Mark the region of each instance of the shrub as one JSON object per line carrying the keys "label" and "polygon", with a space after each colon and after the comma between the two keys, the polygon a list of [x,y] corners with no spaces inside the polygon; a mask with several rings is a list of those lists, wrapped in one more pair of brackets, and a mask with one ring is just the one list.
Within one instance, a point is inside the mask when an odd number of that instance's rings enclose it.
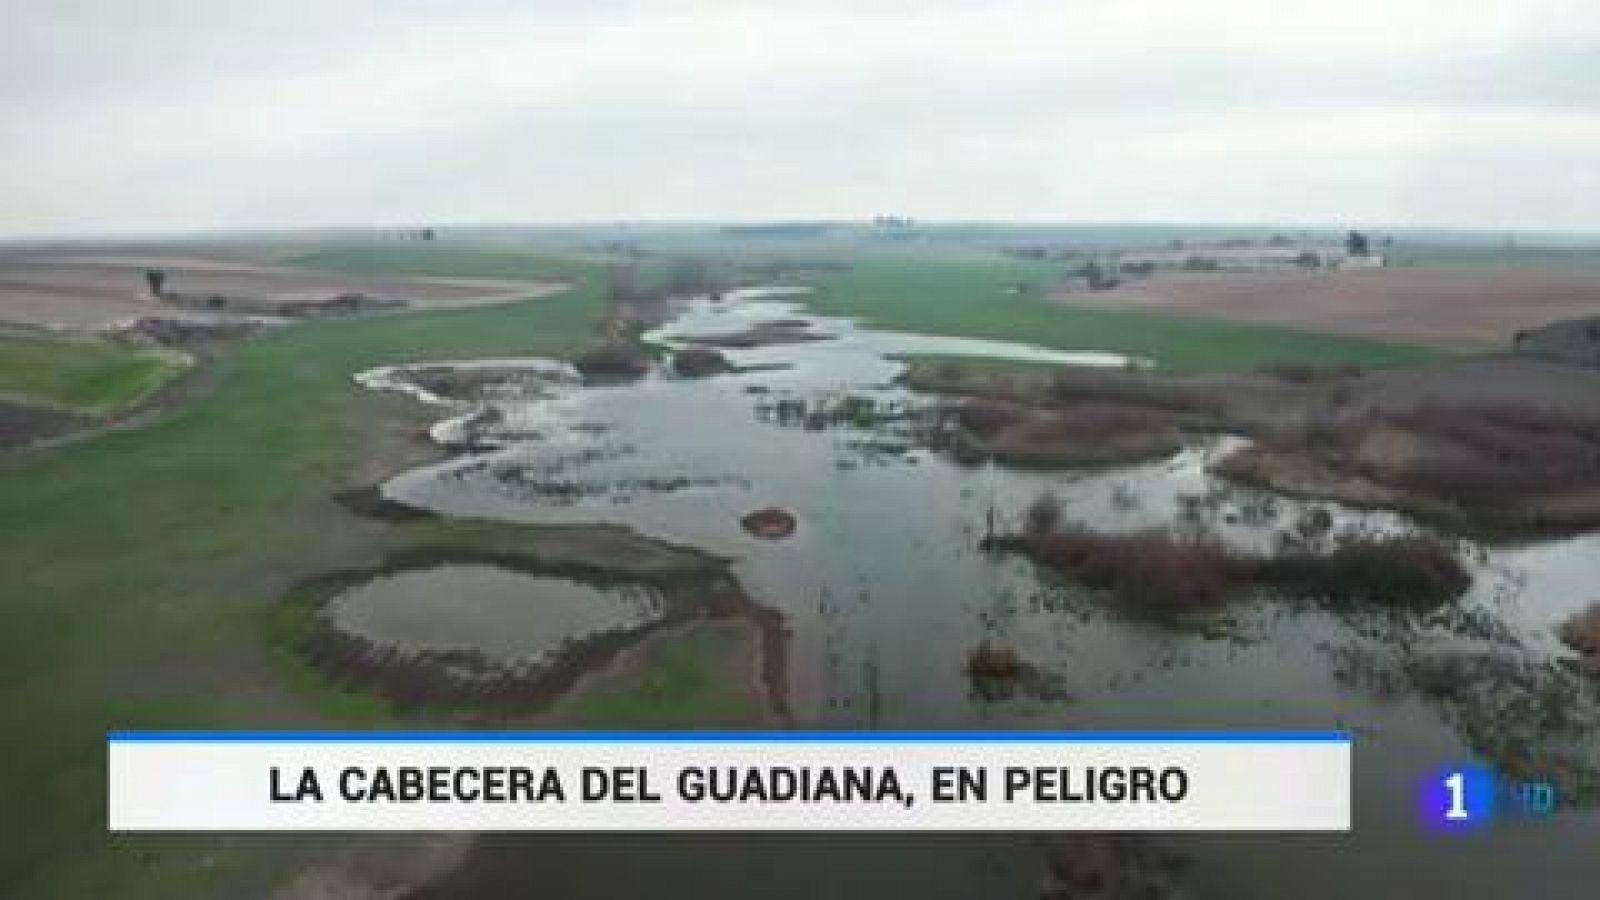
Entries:
{"label": "shrub", "polygon": [[698,345],[690,345],[677,350],[672,357],[673,370],[679,375],[689,377],[703,377],[728,371],[730,366],[725,356],[714,348]]}
{"label": "shrub", "polygon": [[1045,492],[1035,499],[1029,506],[1024,515],[1024,533],[1030,535],[1042,535],[1055,531],[1062,521],[1062,508],[1059,500],[1053,493]]}
{"label": "shrub", "polygon": [[1159,530],[1129,535],[1102,535],[1076,526],[1066,529],[1031,535],[1024,539],[1024,551],[1038,563],[1093,588],[1108,590],[1120,606],[1133,611],[1155,614],[1170,614],[1214,609],[1222,603],[1236,580],[1248,570],[1227,548],[1212,540]]}
{"label": "shrub", "polygon": [[988,438],[1005,428],[1026,420],[1032,413],[1028,408],[1002,399],[982,397],[966,400],[957,410],[956,417],[961,426],[981,437]]}
{"label": "shrub", "polygon": [[1021,658],[1013,648],[984,639],[974,650],[969,653],[965,668],[968,675],[972,677],[991,678],[1017,678],[1025,674],[1026,667]]}
{"label": "shrub", "polygon": [[610,343],[587,352],[575,360],[574,365],[584,376],[607,376],[638,377],[649,371],[649,359],[642,351],[632,345],[621,343]]}
{"label": "shrub", "polygon": [[1124,539],[1114,550],[1117,567],[1113,590],[1123,605],[1159,613],[1178,613],[1210,610],[1220,606],[1247,569],[1229,550],[1216,541],[1197,537],[1177,537],[1165,532],[1155,532]]}
{"label": "shrub", "polygon": [[1035,500],[1026,515],[1023,534],[992,539],[987,546],[1023,553],[1036,563],[1093,589],[1106,590],[1121,609],[1146,615],[1163,616],[1216,609],[1237,589],[1253,584],[1268,586],[1340,607],[1366,603],[1416,610],[1431,609],[1460,597],[1470,586],[1473,578],[1453,552],[1436,539],[1420,536],[1346,538],[1331,551],[1320,553],[1301,547],[1267,558],[1235,552],[1211,536],[1159,529],[1124,535],[1104,535],[1077,525],[1060,525],[1060,507],[1048,493]]}
{"label": "shrub", "polygon": [[1430,442],[1426,461],[1392,474],[1391,479],[1401,486],[1448,498],[1466,508],[1493,512],[1507,503],[1526,499],[1529,494],[1550,494],[1593,483],[1600,474],[1600,423],[1525,410],[1473,410],[1427,406],[1403,417],[1390,417],[1389,423],[1418,434]]}
{"label": "shrub", "polygon": [[1148,411],[1121,406],[1095,404],[1071,409],[1018,422],[1003,429],[992,438],[990,447],[996,458],[1014,466],[1074,466],[1136,461],[1167,456],[1181,448],[1181,441],[1176,429]]}
{"label": "shrub", "polygon": [[1298,549],[1260,563],[1260,578],[1277,586],[1314,597],[1338,607],[1371,604],[1422,610],[1432,609],[1458,598],[1472,583],[1471,574],[1448,548],[1432,537],[1412,536],[1347,538],[1325,555]]}

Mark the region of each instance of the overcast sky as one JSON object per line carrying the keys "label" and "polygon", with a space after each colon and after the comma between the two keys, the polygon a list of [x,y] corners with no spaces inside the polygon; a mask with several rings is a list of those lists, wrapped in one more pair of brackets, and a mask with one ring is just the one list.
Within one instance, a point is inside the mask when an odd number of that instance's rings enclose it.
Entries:
{"label": "overcast sky", "polygon": [[1318,3],[1172,0],[852,2],[624,2],[245,0],[0,0],[0,235],[329,225],[862,217],[891,212],[936,219],[1426,225],[1600,231],[1600,3],[1595,0],[1328,0]]}

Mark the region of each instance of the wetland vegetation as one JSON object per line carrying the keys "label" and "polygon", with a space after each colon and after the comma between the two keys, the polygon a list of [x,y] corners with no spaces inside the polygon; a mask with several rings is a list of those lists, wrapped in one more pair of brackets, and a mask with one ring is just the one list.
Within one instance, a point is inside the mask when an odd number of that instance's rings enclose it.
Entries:
{"label": "wetland vegetation", "polygon": [[[1453,622],[1505,621],[1486,631],[1444,628],[1473,648],[1488,633],[1497,652],[1545,660],[1561,604],[1512,613],[1499,596],[1550,596],[1549,580],[1581,574],[1585,541],[1524,551],[1472,545],[1450,560],[1407,518],[1255,490],[1208,474],[1252,436],[1263,447],[1345,392],[1358,399],[1402,362],[1442,365],[1436,352],[1304,333],[1061,308],[1007,287],[1045,270],[1013,261],[873,258],[758,272],[790,280],[782,292],[724,290],[644,319],[616,316],[615,266],[493,247],[364,248],[342,244],[304,258],[327,267],[573,281],[567,294],[500,306],[311,324],[257,333],[218,355],[209,386],[163,419],[68,446],[14,453],[0,461],[0,517],[19,525],[0,552],[12,580],[7,650],[6,717],[33,736],[0,778],[25,807],[51,810],[18,826],[4,855],[29,896],[206,895],[209,885],[268,885],[303,849],[206,840],[207,880],[191,877],[192,855],[156,840],[94,841],[103,728],[510,722],[656,727],[804,722],[870,727],[988,724],[1033,727],[1111,720],[1281,725],[1283,704],[1333,703],[1340,685],[1401,684],[1437,700],[1439,717],[1357,704],[1364,722],[1536,763],[1553,757],[1513,727],[1524,705],[1485,705],[1515,683],[1528,703],[1560,703],[1543,668],[1491,665],[1450,691],[1443,663],[1392,661],[1360,622],[1404,606],[1406,643]],[[471,587],[456,614],[492,608],[496,591],[571,599],[571,585],[647,589],[659,613],[560,632],[568,640],[512,657],[542,662],[510,674],[468,638],[408,655],[330,625],[339,600],[390,577],[450,580]],[[1050,542],[1073,544],[1065,580],[1041,576],[1031,562],[983,553],[984,536],[1026,533],[1029,503],[1048,490],[1062,501]],[[1097,599],[1094,588],[1141,599],[1170,594],[1216,621],[1198,628],[1131,623]],[[594,346],[616,347],[632,379],[583,381],[569,364]],[[1235,588],[1308,599],[1313,612],[1288,614],[1295,604],[1218,605]],[[706,334],[740,337],[677,374],[674,359],[699,354]],[[1134,714],[1129,699],[1155,686],[1169,699]],[[663,285],[674,267],[647,261],[636,277]],[[1158,532],[1176,522],[1209,530],[1205,540]],[[1588,720],[1562,705],[1568,735]],[[734,283],[762,267],[725,266]],[[1288,534],[1323,543],[1285,548]],[[1449,433],[1472,448],[1486,439]]]}

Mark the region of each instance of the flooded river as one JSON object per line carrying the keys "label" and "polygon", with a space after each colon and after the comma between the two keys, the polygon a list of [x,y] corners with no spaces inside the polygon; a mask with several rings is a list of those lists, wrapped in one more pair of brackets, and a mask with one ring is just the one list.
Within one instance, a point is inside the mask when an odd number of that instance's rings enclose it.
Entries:
{"label": "flooded river", "polygon": [[[1419,623],[1382,614],[1335,615],[1293,598],[1260,598],[1201,628],[1183,631],[1124,619],[1079,588],[1054,582],[1021,558],[991,558],[977,548],[987,531],[1014,527],[1027,505],[1045,491],[1059,498],[1065,518],[1111,532],[1169,525],[1209,528],[1233,544],[1264,548],[1309,519],[1332,520],[1333,530],[1404,531],[1418,527],[1396,514],[1362,512],[1230,486],[1207,475],[1206,465],[1235,439],[1206,439],[1159,463],[1092,472],[1017,472],[991,465],[961,467],[926,446],[935,399],[894,386],[902,354],[995,357],[1075,365],[1125,365],[1113,354],[1064,354],[1030,346],[883,332],[806,312],[801,299],[774,288],[699,300],[646,339],[673,348],[693,337],[742,333],[763,322],[801,320],[825,339],[723,351],[739,371],[699,380],[657,373],[633,382],[586,386],[564,365],[540,361],[437,362],[365,373],[363,384],[409,392],[453,410],[433,431],[438,441],[474,450],[399,476],[383,487],[389,499],[446,514],[533,523],[621,523],[648,535],[726,555],[754,601],[781,612],[790,631],[788,700],[797,721],[823,728],[1345,728],[1355,735],[1355,832],[1341,836],[1173,836],[1160,843],[1191,861],[1184,878],[1196,895],[1234,898],[1345,897],[1593,897],[1600,888],[1600,828],[1592,814],[1568,812],[1543,822],[1508,822],[1481,839],[1444,839],[1425,832],[1414,815],[1415,784],[1445,763],[1469,760],[1474,746],[1513,754],[1522,769],[1597,764],[1596,720],[1559,664],[1551,625],[1600,596],[1600,536],[1499,548],[1460,543],[1478,578],[1461,607]],[[988,838],[969,842],[896,840],[894,851],[862,861],[861,892],[879,894],[922,882],[917,846],[941,874],[920,896],[1034,895],[1037,857]],[[551,631],[501,595],[509,586],[483,574],[442,574],[459,613],[495,642],[525,628],[534,644]],[[1007,691],[977,690],[962,672],[967,652],[987,638],[1016,649],[1042,676]],[[762,541],[741,529],[740,517],[767,506],[787,510],[798,525],[786,540]],[[780,844],[753,840],[749,853],[782,857]],[[620,614],[606,605],[594,621]]]}

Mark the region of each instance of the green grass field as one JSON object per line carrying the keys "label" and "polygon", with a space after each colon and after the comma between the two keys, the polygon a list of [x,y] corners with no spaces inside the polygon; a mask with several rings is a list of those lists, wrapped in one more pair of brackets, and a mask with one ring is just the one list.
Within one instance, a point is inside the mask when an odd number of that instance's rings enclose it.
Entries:
{"label": "green grass field", "polygon": [[[321,524],[342,513],[327,496],[358,450],[360,425],[351,415],[358,392],[350,374],[371,365],[434,357],[567,354],[591,341],[600,308],[598,286],[591,283],[560,297],[469,311],[318,323],[261,335],[218,362],[216,391],[184,411],[142,429],[111,432],[75,445],[0,458],[0,571],[5,572],[0,650],[0,732],[9,736],[0,781],[0,895],[31,898],[241,896],[218,888],[267,880],[291,848],[281,841],[112,839],[104,832],[104,733],[108,728],[265,726],[315,723],[311,708],[281,683],[260,629],[261,612],[297,578],[343,562],[339,533]],[[435,274],[461,274],[441,263]]]}
{"label": "green grass field", "polygon": [[[900,261],[859,261],[847,270],[823,276],[810,304],[828,314],[856,316],[883,327],[931,333],[1023,341],[1064,350],[1111,351],[1153,360],[1161,371],[1177,373],[1249,370],[1266,363],[1294,360],[1320,364],[1353,363],[1378,366],[1411,363],[1438,357],[1434,350],[1271,327],[1057,306],[1042,298],[1040,288],[1059,275],[1059,267],[999,260],[940,264]],[[1007,293],[1021,282],[1033,286],[1031,292]]]}
{"label": "green grass field", "polygon": [[585,693],[566,710],[567,716],[584,728],[692,729],[710,722],[756,722],[762,710],[753,704],[749,692],[736,680],[729,681],[729,673],[738,674],[737,660],[742,649],[736,635],[724,629],[703,627],[689,629],[645,650],[651,654],[650,664],[622,680]]}
{"label": "green grass field", "polygon": [[[264,632],[265,613],[298,578],[372,558],[373,547],[357,525],[328,496],[365,446],[355,371],[378,364],[435,358],[575,354],[594,340],[604,290],[592,267],[506,251],[448,247],[397,260],[365,250],[331,248],[318,263],[379,271],[534,278],[590,276],[565,295],[498,307],[312,323],[258,335],[218,361],[214,392],[159,422],[66,446],[0,457],[0,569],[5,575],[0,605],[0,731],[8,737],[0,787],[0,894],[23,899],[253,896],[323,843],[242,837],[117,837],[104,832],[105,730],[112,728],[257,728],[325,725],[312,703],[286,682]],[[897,327],[1035,341],[1059,347],[1110,349],[1153,356],[1170,369],[1235,368],[1283,358],[1399,362],[1427,355],[1420,351],[1278,331],[1056,309],[1037,299],[1003,294],[1018,266],[873,262],[828,279],[816,305]],[[694,648],[673,648],[652,691],[723,706],[680,655]],[[633,697],[597,697],[582,714],[613,723],[639,712]],[[81,402],[109,402],[104,388],[67,396]]]}
{"label": "green grass field", "polygon": [[104,415],[127,407],[150,395],[164,382],[183,368],[183,361],[173,354],[120,346],[88,338],[71,338],[17,331],[0,331],[0,397],[94,415]]}

